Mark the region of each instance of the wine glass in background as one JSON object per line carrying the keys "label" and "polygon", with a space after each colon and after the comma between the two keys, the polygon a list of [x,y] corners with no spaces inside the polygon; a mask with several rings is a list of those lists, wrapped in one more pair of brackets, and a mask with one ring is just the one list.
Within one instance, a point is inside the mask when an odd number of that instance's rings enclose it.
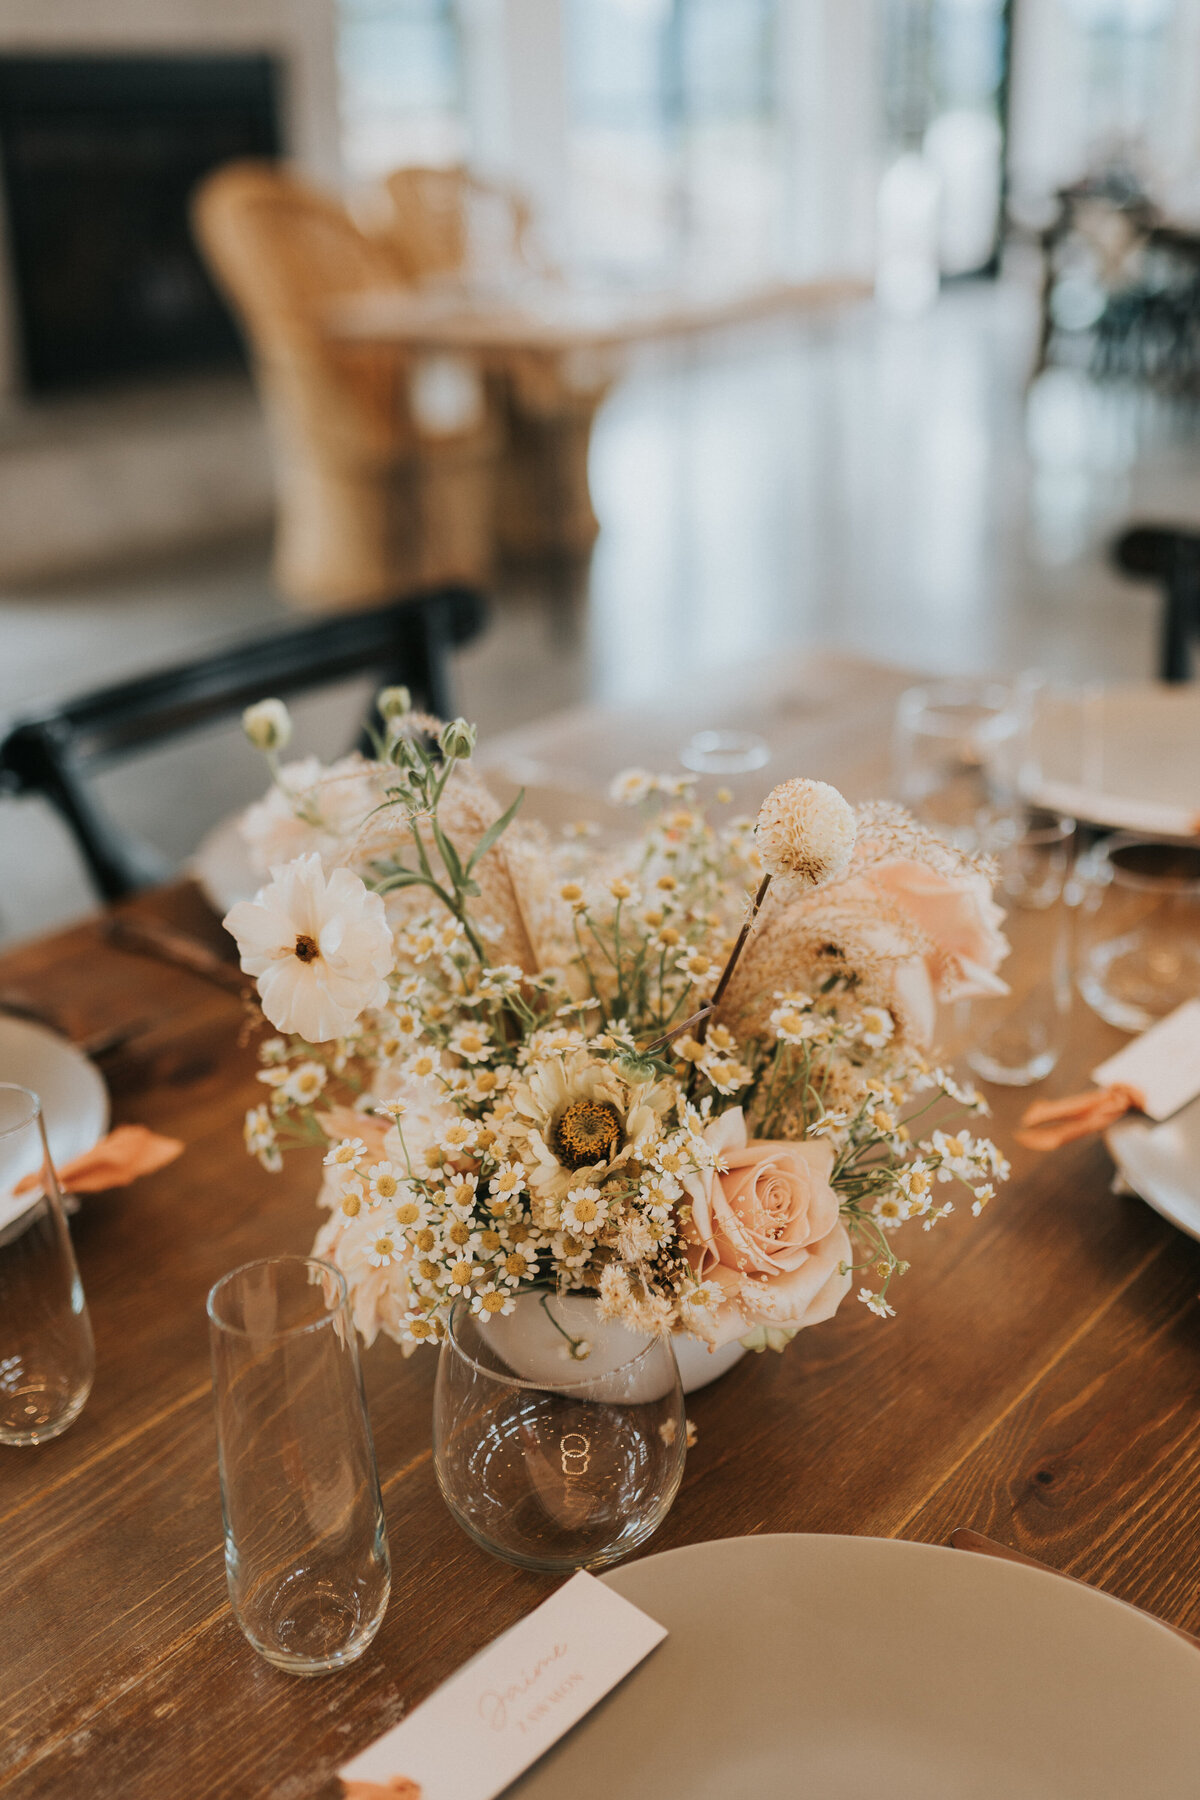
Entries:
{"label": "wine glass in background", "polygon": [[1030,699],[1026,686],[994,682],[948,681],[908,689],[897,705],[893,751],[897,795],[917,818],[966,850],[978,848],[980,814],[1016,808],[1028,738]]}
{"label": "wine glass in background", "polygon": [[1080,949],[1077,982],[1082,997],[1101,1018],[1127,1032],[1141,1032],[1200,992],[1200,845],[1119,831],[1099,841],[1081,861]]}
{"label": "wine glass in background", "polygon": [[1066,1046],[1072,1006],[1071,959],[1071,916],[1066,893],[1072,866],[1075,825],[1068,817],[1038,810],[983,809],[977,819],[981,847],[993,857],[997,866],[996,896],[1005,909],[1004,929],[1011,949],[999,972],[1010,988],[1008,994],[960,1002],[959,1026],[966,1045],[966,1058],[973,1071],[989,1082],[1020,1087],[1042,1080],[1053,1070]]}
{"label": "wine glass in background", "polygon": [[707,729],[695,733],[680,750],[679,759],[683,766],[695,773],[727,776],[752,772],[765,766],[770,758],[770,748],[765,737],[748,731]]}

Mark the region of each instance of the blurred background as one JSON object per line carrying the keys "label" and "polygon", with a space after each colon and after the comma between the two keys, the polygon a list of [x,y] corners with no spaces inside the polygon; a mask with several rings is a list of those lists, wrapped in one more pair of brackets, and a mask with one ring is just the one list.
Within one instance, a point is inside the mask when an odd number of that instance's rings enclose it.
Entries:
{"label": "blurred background", "polygon": [[[0,17],[0,726],[81,690],[186,658],[258,627],[390,599],[446,578],[471,582],[493,600],[489,628],[453,657],[457,704],[488,736],[580,702],[645,703],[784,647],[831,646],[930,674],[1037,671],[1073,682],[1146,678],[1160,671],[1158,592],[1111,567],[1113,536],[1136,518],[1200,524],[1200,0],[238,0],[111,0],[102,14],[82,0],[7,0]],[[231,728],[105,777],[112,812],[176,860],[262,785],[262,769]],[[41,800],[0,798],[0,935],[25,937],[94,904],[68,832]],[[331,755],[352,733],[358,692],[327,694],[296,709],[304,748]]]}

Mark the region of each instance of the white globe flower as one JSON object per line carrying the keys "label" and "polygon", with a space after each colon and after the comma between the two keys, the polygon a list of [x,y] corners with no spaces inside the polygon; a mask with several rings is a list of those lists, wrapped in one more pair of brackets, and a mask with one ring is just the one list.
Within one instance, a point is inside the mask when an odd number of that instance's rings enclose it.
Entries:
{"label": "white globe flower", "polygon": [[755,827],[757,844],[765,870],[773,876],[789,878],[798,886],[815,887],[839,878],[847,869],[854,846],[857,824],[853,809],[837,789],[825,783],[797,777],[776,787],[762,804]]}
{"label": "white globe flower", "polygon": [[238,943],[242,969],[256,979],[264,1014],[275,1028],[317,1043],[344,1036],[364,1008],[386,1004],[387,979],[394,963],[394,948],[382,898],[368,890],[357,875],[342,867],[327,874],[315,853],[272,871],[273,880],[250,901],[237,903],[223,921]]}

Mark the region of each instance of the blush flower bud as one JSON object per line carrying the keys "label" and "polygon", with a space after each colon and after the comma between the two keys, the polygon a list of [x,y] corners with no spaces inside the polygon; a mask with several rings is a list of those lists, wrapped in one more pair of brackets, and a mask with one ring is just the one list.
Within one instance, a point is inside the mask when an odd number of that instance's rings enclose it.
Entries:
{"label": "blush flower bud", "polygon": [[250,743],[260,751],[271,752],[284,749],[290,741],[292,734],[292,723],[286,705],[278,698],[269,698],[247,707],[242,714],[243,730]]}
{"label": "blush flower bud", "polygon": [[408,714],[412,709],[412,697],[409,689],[402,685],[383,687],[378,694],[376,703],[379,713],[386,719],[400,718]]}
{"label": "blush flower bud", "polygon": [[448,760],[465,760],[470,758],[476,743],[476,729],[464,719],[457,718],[444,726],[440,735],[439,743],[443,756]]}

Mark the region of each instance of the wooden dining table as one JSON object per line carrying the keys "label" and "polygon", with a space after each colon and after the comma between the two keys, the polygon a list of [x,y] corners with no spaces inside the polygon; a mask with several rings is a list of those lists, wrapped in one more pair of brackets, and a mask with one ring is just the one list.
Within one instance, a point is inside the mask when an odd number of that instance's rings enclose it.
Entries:
{"label": "wooden dining table", "polygon": [[[206,1291],[223,1272],[256,1256],[309,1249],[316,1227],[317,1153],[293,1154],[280,1175],[265,1173],[242,1149],[242,1114],[261,1097],[237,992],[111,941],[108,916],[100,916],[9,951],[0,962],[0,992],[54,1011],[73,1037],[137,1021],[140,1030],[104,1063],[115,1116],[182,1138],[185,1152],[161,1173],[83,1203],[71,1226],[96,1338],[96,1384],[82,1416],[62,1438],[33,1449],[0,1448],[0,1791],[14,1800],[306,1800],[338,1794],[335,1768],[392,1725],[482,1646],[537,1605],[557,1582],[492,1559],[458,1530],[438,1495],[430,1453],[435,1354],[378,1341],[363,1357],[394,1569],[390,1606],[375,1644],[348,1670],[309,1681],[278,1672],[256,1656],[234,1622],[226,1592],[205,1314]],[[1013,1160],[1013,1177],[976,1221],[965,1208],[930,1235],[914,1231],[912,1270],[894,1289],[897,1317],[880,1322],[850,1297],[834,1320],[801,1334],[784,1354],[751,1355],[687,1402],[697,1437],[675,1505],[647,1552],[743,1533],[847,1533],[944,1543],[955,1526],[970,1526],[1182,1626],[1200,1630],[1200,1248],[1135,1198],[1114,1193],[1110,1156],[1095,1138],[1040,1156],[1013,1143],[1013,1124],[1029,1093],[992,1089],[994,1134]],[[797,771],[843,781],[856,797],[881,779],[899,674],[818,656],[751,709],[777,752],[754,785]],[[665,751],[674,732],[715,721],[716,684],[688,698],[615,716],[598,709],[575,717],[582,768],[639,760],[638,744]],[[222,951],[222,929],[196,885],[184,881],[127,902],[125,917],[171,925]],[[1067,1056],[1044,1089],[1069,1092],[1120,1039],[1079,1003]],[[572,735],[562,717],[485,755],[497,768],[532,767]]]}

